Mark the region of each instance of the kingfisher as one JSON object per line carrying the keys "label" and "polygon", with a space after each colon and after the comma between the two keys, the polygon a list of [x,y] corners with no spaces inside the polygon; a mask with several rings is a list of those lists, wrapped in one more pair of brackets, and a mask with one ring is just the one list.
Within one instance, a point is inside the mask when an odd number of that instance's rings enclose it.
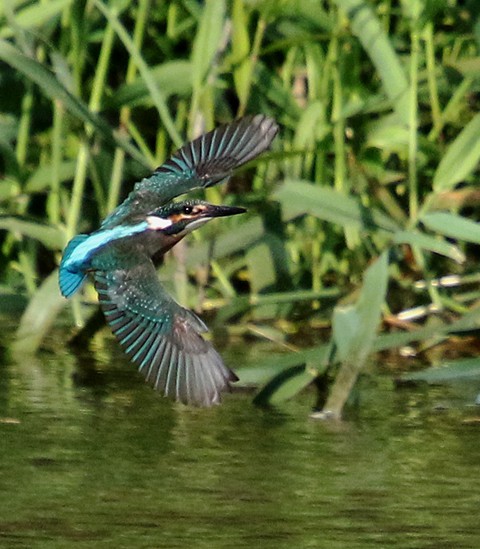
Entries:
{"label": "kingfisher", "polygon": [[105,319],[126,354],[152,386],[164,395],[188,405],[209,406],[220,403],[222,392],[230,390],[230,383],[239,380],[234,372],[227,367],[211,343],[202,336],[208,329],[202,320],[193,312],[179,305],[164,289],[157,276],[154,259],[162,256],[189,233],[215,218],[241,214],[247,210],[241,207],[211,204],[201,200],[173,200],[195,189],[209,187],[227,179],[234,170],[267,150],[278,131],[278,126],[272,118],[260,114],[243,118],[217,128],[184,145],[149,177],[138,182],[123,203],[105,218],[99,229],[90,234],[78,234],[66,245],[59,269],[59,284],[62,295],[69,299],[80,289],[89,273],[93,276],[94,284]]}

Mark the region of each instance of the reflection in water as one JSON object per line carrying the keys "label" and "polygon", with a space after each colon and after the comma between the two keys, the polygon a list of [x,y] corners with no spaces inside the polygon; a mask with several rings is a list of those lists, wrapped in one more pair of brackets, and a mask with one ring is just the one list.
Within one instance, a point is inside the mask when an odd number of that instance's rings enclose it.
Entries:
{"label": "reflection in water", "polygon": [[[65,350],[18,362],[4,360],[0,367],[0,547],[4,547],[227,548],[342,548],[392,547],[405,548],[480,547],[480,527],[477,519],[480,488],[478,457],[480,448],[478,426],[462,424],[462,418],[469,413],[450,388],[394,391],[388,378],[364,383],[359,402],[343,424],[326,424],[308,419],[309,407],[315,398],[307,393],[277,410],[254,409],[249,396],[238,392],[228,397],[224,405],[213,409],[189,409],[159,397],[141,379],[110,340],[99,338],[93,353],[85,352],[76,356]],[[435,411],[438,403],[449,404],[446,410]]]}

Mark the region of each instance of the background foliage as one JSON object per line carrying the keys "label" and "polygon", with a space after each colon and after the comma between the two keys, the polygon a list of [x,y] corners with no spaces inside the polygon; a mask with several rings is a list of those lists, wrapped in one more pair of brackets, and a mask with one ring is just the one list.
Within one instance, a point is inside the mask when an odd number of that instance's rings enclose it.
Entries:
{"label": "background foliage", "polygon": [[[18,332],[17,347],[33,353],[65,304],[58,292],[56,270],[64,244],[78,232],[92,231],[138,179],[148,174],[186,140],[243,114],[264,113],[274,117],[282,127],[271,152],[234,177],[226,188],[208,189],[208,199],[246,205],[250,215],[222,221],[190,238],[188,253],[180,247],[175,262],[168,261],[161,273],[181,301],[202,311],[217,310],[212,326],[236,325],[243,334],[261,333],[274,340],[304,348],[241,371],[242,382],[265,384],[256,397],[258,402],[279,402],[340,365],[323,410],[338,415],[370,351],[391,349],[418,341],[420,351],[438,343],[452,332],[469,334],[477,329],[479,296],[476,260],[480,231],[477,220],[479,195],[476,185],[480,152],[480,22],[475,2],[444,1],[268,0],[150,1],[53,0],[32,2],[5,0],[0,7],[0,294],[3,310],[26,306]],[[94,294],[87,290],[82,301],[75,301],[68,322],[84,323]],[[331,325],[330,342],[305,349],[307,341],[319,341],[314,332]],[[376,335],[383,317],[384,334]]]}

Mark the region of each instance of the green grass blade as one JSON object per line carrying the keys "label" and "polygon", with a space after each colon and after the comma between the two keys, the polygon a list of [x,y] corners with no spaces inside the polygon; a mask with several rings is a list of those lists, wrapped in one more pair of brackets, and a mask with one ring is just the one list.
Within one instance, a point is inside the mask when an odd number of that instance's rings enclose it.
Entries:
{"label": "green grass blade", "polygon": [[[167,62],[151,69],[151,75],[157,87],[161,90],[166,100],[173,95],[184,97],[190,94],[192,89],[191,77],[192,69],[191,61],[181,60]],[[143,78],[135,78],[130,84],[123,84],[106,102],[106,106],[112,109],[116,109],[123,106],[128,106],[132,107],[140,105],[148,106],[152,105],[152,99],[148,87]]]}
{"label": "green grass blade", "polygon": [[480,244],[480,224],[464,217],[452,213],[444,212],[433,212],[422,215],[421,220],[426,227],[431,230],[448,237],[473,243]]}
{"label": "green grass blade", "polygon": [[95,6],[99,9],[109,22],[124,45],[130,55],[134,60],[140,74],[144,80],[149,91],[153,102],[159,114],[165,128],[168,132],[170,137],[177,147],[181,146],[182,140],[177,130],[169,111],[163,94],[157,85],[150,69],[125,28],[121,23],[116,14],[103,3],[99,0],[93,0]]}
{"label": "green grass blade", "polygon": [[269,380],[269,381],[258,393],[253,400],[254,404],[261,406],[273,405],[277,405],[293,397],[310,384],[318,374],[316,370],[310,370],[304,366],[294,366],[284,370]]}
{"label": "green grass blade", "polygon": [[421,371],[407,374],[401,376],[401,381],[420,381],[433,384],[466,380],[471,379],[480,379],[480,358],[469,358],[465,359],[454,360],[445,362],[438,366],[434,366]]}
{"label": "green grass blade", "polygon": [[192,96],[190,108],[190,125],[189,136],[196,137],[207,127],[213,123],[214,97],[214,89],[215,75],[221,54],[226,45],[223,35],[225,20],[225,0],[208,0],[204,3],[193,42],[191,55],[192,71],[191,77],[192,87]]}
{"label": "green grass blade", "polygon": [[200,89],[206,76],[210,69],[215,56],[217,52],[222,33],[225,16],[225,4],[224,0],[206,0],[202,13],[197,32],[193,42],[191,58],[192,70],[191,76],[193,88],[195,93]]}
{"label": "green grass blade", "polygon": [[36,60],[25,55],[19,50],[4,40],[0,40],[0,59],[14,68],[25,76],[29,80],[36,83],[49,99],[61,101],[69,112],[80,119],[87,124],[91,124],[99,133],[104,139],[111,143],[115,143],[126,150],[129,154],[140,162],[145,165],[145,159],[140,153],[125,140],[116,136],[110,126],[98,115],[90,111],[86,105],[80,100],[71,94],[47,68]]}
{"label": "green grass blade", "polygon": [[296,352],[282,353],[276,353],[269,357],[259,361],[258,363],[252,366],[248,366],[237,369],[236,372],[240,379],[239,386],[257,386],[263,384],[267,384],[269,380],[286,370],[294,367],[303,366],[308,363],[318,365],[317,374],[324,370],[323,364],[326,364],[326,357],[330,347],[326,345],[319,345],[314,347]]}
{"label": "green grass blade", "polygon": [[245,5],[243,0],[234,0],[232,12],[232,53],[233,79],[235,87],[240,103],[240,108],[244,108],[247,102],[250,89],[252,68],[252,61],[249,56],[251,47],[250,42],[248,28],[248,18],[246,12]]}
{"label": "green grass blade", "polygon": [[399,231],[394,236],[393,241],[398,244],[408,244],[412,246],[417,246],[422,249],[440,254],[450,258],[459,263],[463,263],[465,260],[465,256],[461,250],[456,246],[436,237],[415,231]]}
{"label": "green grass blade", "polygon": [[62,230],[39,223],[23,220],[16,217],[0,217],[0,230],[5,230],[12,233],[16,233],[26,237],[34,239],[42,243],[47,248],[55,251],[62,249],[65,243],[65,238],[64,233]]}
{"label": "green grass blade", "polygon": [[387,95],[401,121],[407,126],[409,121],[408,81],[401,63],[393,47],[380,22],[369,3],[363,0],[335,0],[336,5],[345,10],[351,22],[353,33],[357,36],[373,63],[381,79]]}
{"label": "green grass blade", "polygon": [[376,209],[364,207],[356,197],[347,196],[328,187],[315,186],[305,181],[287,179],[281,187],[272,196],[282,204],[284,218],[291,218],[304,214],[309,214],[329,222],[336,223],[345,227],[355,227],[361,229],[381,229],[391,232],[399,231],[399,226],[392,218]]}
{"label": "green grass blade", "polygon": [[388,282],[388,252],[384,252],[373,265],[369,267],[365,273],[364,280],[359,300],[355,306],[335,308],[332,326],[332,336],[340,353],[342,363],[324,407],[323,413],[339,417],[360,372],[369,354],[372,350],[381,318],[382,307],[385,301]]}
{"label": "green grass blade", "polygon": [[386,294],[388,277],[388,253],[384,252],[366,271],[359,300],[355,306],[336,306],[334,313],[332,327],[334,340],[340,352],[341,361],[352,361],[357,364],[363,363],[371,350],[381,317],[381,309],[384,303]]}
{"label": "green grass blade", "polygon": [[[52,181],[51,164],[46,164],[38,167],[32,172],[25,184],[24,191],[28,193],[33,193],[44,192],[50,188]],[[73,179],[75,172],[76,162],[73,160],[65,160],[58,165],[58,181],[61,182],[67,181]]]}
{"label": "green grass blade", "polygon": [[[257,217],[246,221],[231,230],[224,232],[215,238],[215,245],[211,255],[211,259],[217,259],[243,251],[264,235],[265,230],[261,219]],[[205,241],[196,243],[189,250],[187,260],[187,266],[193,266],[197,265],[203,261],[210,255],[211,243]]]}
{"label": "green grass blade", "polygon": [[[47,23],[52,19],[61,15],[64,9],[69,7],[73,0],[50,0],[47,2],[36,2],[28,4],[24,7],[19,9],[14,13],[12,18],[15,25],[23,30],[37,29]],[[6,25],[0,31],[0,36],[5,38],[13,36],[16,32],[12,25]]]}
{"label": "green grass blade", "polygon": [[446,153],[443,157],[435,173],[433,181],[433,187],[436,192],[451,190],[459,183],[467,178],[477,166],[480,160],[480,112],[472,119],[456,138],[454,142],[450,145]]}
{"label": "green grass blade", "polygon": [[58,286],[58,270],[54,270],[45,280],[30,301],[27,308],[22,316],[13,346],[14,353],[18,355],[31,354],[37,350],[58,314],[66,303],[66,299],[61,296]]}

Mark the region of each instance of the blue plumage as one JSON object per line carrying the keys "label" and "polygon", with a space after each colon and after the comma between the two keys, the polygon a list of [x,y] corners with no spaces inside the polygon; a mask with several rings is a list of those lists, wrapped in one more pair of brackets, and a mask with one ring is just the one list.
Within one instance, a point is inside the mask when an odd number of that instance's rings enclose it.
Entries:
{"label": "blue plumage", "polygon": [[59,284],[62,295],[68,298],[74,295],[81,287],[86,277],[86,270],[68,269],[66,266],[77,247],[88,239],[90,235],[80,234],[73,238],[68,244],[64,251],[59,270]]}
{"label": "blue plumage", "polygon": [[148,227],[147,221],[143,221],[134,225],[122,226],[115,227],[111,229],[100,230],[89,235],[82,234],[78,235],[71,240],[67,246],[63,255],[59,270],[59,283],[61,292],[66,298],[70,297],[79,290],[86,276],[86,272],[91,268],[91,259],[104,247],[118,240],[133,236],[146,231]]}
{"label": "blue plumage", "polygon": [[150,177],[138,182],[126,200],[105,219],[99,230],[89,235],[77,235],[66,247],[60,266],[59,277],[60,290],[64,296],[71,297],[81,287],[88,272],[92,273],[100,304],[107,322],[127,355],[137,366],[148,382],[165,395],[187,404],[207,406],[220,402],[220,393],[230,388],[230,382],[237,380],[236,375],[224,365],[220,356],[209,341],[205,340],[202,335],[207,329],[204,323],[192,312],[182,307],[169,296],[158,280],[152,258],[165,253],[191,231],[214,218],[242,213],[245,209],[228,206],[217,206],[200,201],[171,202],[173,198],[197,188],[206,188],[227,178],[234,169],[254,158],[267,149],[278,131],[278,127],[273,119],[259,115],[245,118],[216,129],[183,146]]}

